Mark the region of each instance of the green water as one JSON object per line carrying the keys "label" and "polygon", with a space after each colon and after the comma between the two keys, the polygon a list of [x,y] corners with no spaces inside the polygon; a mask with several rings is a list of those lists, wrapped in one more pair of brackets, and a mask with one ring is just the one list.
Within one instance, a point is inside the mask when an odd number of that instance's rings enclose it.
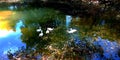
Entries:
{"label": "green water", "polygon": [[[79,47],[82,45],[77,45],[72,41],[76,40],[79,41],[83,41],[82,43],[88,44],[88,47],[90,47],[92,51],[92,53],[94,49],[95,51],[96,45],[94,47],[94,42],[99,41],[99,38],[97,37],[101,37],[102,39],[109,39],[109,42],[114,41],[112,42],[117,41],[118,43],[120,38],[119,36],[120,34],[119,34],[117,29],[109,27],[113,24],[103,19],[100,20],[100,19],[95,22],[90,16],[89,18],[77,17],[72,16],[72,18],[71,22],[70,22],[68,27],[66,29],[66,15],[61,12],[60,11],[48,8],[33,8],[35,9],[31,9],[13,10],[1,10],[0,13],[0,23],[1,23],[0,27],[1,31],[4,30],[8,30],[8,33],[11,29],[13,33],[14,32],[17,32],[16,25],[17,22],[22,21],[22,23],[23,23],[21,27],[19,27],[20,31],[19,33],[22,34],[16,39],[20,39],[17,41],[21,41],[26,44],[25,49],[20,49],[20,52],[15,52],[24,56],[24,55],[37,56],[43,54],[43,57],[46,56],[44,55],[52,57],[54,59],[71,59],[69,58],[75,59],[80,58],[84,60],[85,59],[89,58],[90,57],[85,58],[83,58],[87,56],[87,53],[77,53],[73,50],[76,49],[79,51],[79,49],[82,49],[86,51],[86,48],[84,47]],[[66,32],[68,28],[72,28],[77,29],[77,31],[76,33],[70,34]],[[41,38],[39,35],[40,33],[36,31],[40,26],[42,30],[44,35]],[[55,29],[48,34],[46,34],[46,33],[47,28],[53,28]],[[0,38],[2,38],[2,34],[0,32]],[[13,38],[18,35],[15,35],[15,36],[8,39],[11,39]],[[93,53],[91,56],[92,56],[95,54]],[[118,29],[117,25],[115,25]],[[7,36],[7,33],[6,35],[3,36]],[[17,46],[16,46],[17,48],[19,47]],[[17,55],[18,54],[14,55],[17,56]],[[112,22],[115,23],[117,22]],[[5,39],[0,39],[3,40]],[[67,53],[70,52],[72,53]],[[52,55],[54,56],[49,56]],[[105,40],[101,40],[103,41]],[[103,44],[102,42],[101,44]],[[104,48],[103,46],[102,48]],[[6,40],[7,42],[7,39]],[[89,40],[91,41],[88,41]],[[1,44],[2,46],[2,43]],[[99,48],[98,49],[99,51]],[[64,57],[66,58],[63,58]]]}

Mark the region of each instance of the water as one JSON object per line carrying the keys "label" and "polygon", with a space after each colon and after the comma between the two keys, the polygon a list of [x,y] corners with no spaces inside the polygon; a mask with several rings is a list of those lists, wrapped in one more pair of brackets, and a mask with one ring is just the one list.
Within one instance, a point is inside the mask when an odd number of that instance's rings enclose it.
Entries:
{"label": "water", "polygon": [[[7,52],[7,51],[11,50],[11,53],[13,53],[19,49],[21,47],[26,45],[23,43],[22,42],[20,38],[20,37],[22,34],[20,28],[23,24],[22,21],[19,21],[16,25],[16,31],[11,30],[7,31],[9,30],[0,30],[0,32],[3,32],[1,33],[0,34],[0,49],[1,47],[0,52],[0,57],[5,57],[3,58],[6,59],[8,58],[6,56]],[[0,59],[1,60],[1,58]]]}
{"label": "water", "polygon": [[[98,45],[101,46],[104,52],[103,55],[105,56],[101,58],[100,57],[92,59],[94,60],[98,60],[99,58],[99,60],[107,58],[105,59],[111,59],[109,58],[116,60],[120,60],[120,57],[118,57],[118,50],[120,49],[120,45],[116,42],[114,41],[112,42],[106,39],[102,39],[101,37],[98,37],[98,40],[94,42],[94,45]],[[96,55],[100,56],[97,54],[96,54]]]}
{"label": "water", "polygon": [[[31,20],[28,20],[29,26],[27,28],[25,25],[24,29],[25,27],[25,31],[22,31],[25,33],[21,33],[21,31],[20,27],[23,26],[23,22],[21,20],[17,23],[15,29],[17,30],[15,31],[11,30],[13,29],[7,30],[0,29],[0,48],[1,46],[0,53],[0,60],[4,59],[7,60],[7,55],[6,57],[7,51],[11,50],[9,51],[12,53],[13,53],[18,50],[19,50],[20,47],[25,46],[27,45],[25,44],[36,46],[38,45],[38,48],[40,43],[41,45],[41,42],[39,42],[42,37],[39,37],[38,38],[37,33],[35,29],[37,28],[34,28],[38,26],[31,27],[30,25],[32,25],[32,23],[37,24],[35,23],[34,22],[37,19],[33,19],[34,21],[30,22],[29,21]],[[96,41],[92,41],[92,39],[88,37],[85,38],[89,40],[86,41],[88,41],[92,44],[96,46],[98,46],[98,49],[100,46],[103,50],[103,57],[101,57],[99,52],[92,53],[92,57],[91,60],[106,60],[111,58],[115,60],[120,60],[120,57],[118,55],[118,50],[120,49],[120,45],[115,41],[110,41],[107,39],[102,39],[101,37],[97,37],[97,40]],[[73,26],[71,26],[72,21],[73,23],[72,18],[73,20],[72,16],[68,15],[65,16],[66,18],[65,24],[68,31],[70,31],[70,29],[71,28],[74,28],[72,29],[71,30],[74,30],[75,32],[70,33],[69,36],[69,37],[74,39],[74,42],[78,48],[79,47],[85,48],[86,44],[86,42],[85,41],[81,41],[83,40],[79,38],[82,38],[78,36],[79,34],[79,32],[78,31],[83,29],[80,28],[79,30],[79,27]],[[20,37],[22,36],[23,38],[24,36],[27,37],[29,41],[28,42],[26,38],[24,39],[26,39],[25,42],[26,44],[23,43]],[[102,20],[100,25],[104,26],[106,22],[107,21]],[[44,39],[46,39],[47,39],[49,34],[48,34],[44,36],[43,35]],[[10,6],[12,7],[8,7],[12,10],[14,10],[14,7]],[[79,17],[77,17],[76,19],[77,23],[79,21]],[[44,26],[45,27],[41,27],[44,29],[42,30],[46,30],[44,28],[48,28]],[[41,56],[42,55],[38,56],[40,60]],[[93,35],[96,36],[97,36],[97,34]],[[55,29],[56,31],[57,26]],[[42,20],[37,20],[40,21]],[[74,29],[76,29],[76,31],[75,30]],[[44,40],[42,40],[44,41],[46,40]],[[88,47],[87,49],[89,49]],[[33,50],[35,50],[34,48]],[[26,24],[27,26],[27,23]],[[37,45],[34,45],[35,44]],[[87,60],[87,57],[86,58]]]}
{"label": "water", "polygon": [[17,9],[17,6],[14,6],[12,5],[8,7],[8,9],[13,10]]}
{"label": "water", "polygon": [[[91,38],[86,38],[90,41],[88,42],[91,42],[91,44],[95,45],[96,46],[101,47],[103,50],[103,56],[101,57],[100,53],[96,53],[98,52],[92,54],[92,56],[91,60],[105,60],[109,59],[116,60],[120,60],[120,57],[118,55],[118,51],[120,48],[120,44],[119,44],[115,41],[110,41],[107,39],[103,39],[99,36],[98,38],[97,36],[97,40],[92,42],[92,38],[91,40]],[[84,45],[85,47],[86,43],[83,43],[79,38],[77,33],[74,33],[69,36],[75,39],[74,40],[74,41],[77,46],[79,46]],[[67,28],[70,27],[71,22],[72,18],[72,16],[66,15],[66,26]],[[102,19],[101,25],[104,25],[105,23],[104,19],[103,21]],[[84,59],[88,60],[90,59],[87,59],[87,57]]]}
{"label": "water", "polygon": [[66,27],[68,28],[71,22],[72,18],[72,16],[68,15],[66,15]]}

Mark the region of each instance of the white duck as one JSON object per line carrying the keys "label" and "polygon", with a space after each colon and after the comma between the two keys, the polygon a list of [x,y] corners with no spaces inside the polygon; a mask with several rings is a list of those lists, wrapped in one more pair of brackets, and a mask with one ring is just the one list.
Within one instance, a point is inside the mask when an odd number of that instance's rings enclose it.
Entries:
{"label": "white duck", "polygon": [[38,32],[41,32],[42,30],[40,26],[39,29],[35,30]]}
{"label": "white duck", "polygon": [[39,35],[41,38],[43,36],[43,32],[42,31]]}
{"label": "white duck", "polygon": [[69,28],[71,29],[66,31],[69,33],[73,33],[78,31],[75,29]]}
{"label": "white duck", "polygon": [[49,31],[51,31],[55,28],[47,28],[46,33],[47,34],[51,32]]}
{"label": "white duck", "polygon": [[48,30],[46,30],[46,34],[50,33],[50,31]]}
{"label": "white duck", "polygon": [[41,28],[42,27],[38,27],[40,28],[35,31],[40,32],[39,35],[41,38],[43,36],[43,32]]}
{"label": "white duck", "polygon": [[51,31],[55,28],[47,28],[47,30]]}

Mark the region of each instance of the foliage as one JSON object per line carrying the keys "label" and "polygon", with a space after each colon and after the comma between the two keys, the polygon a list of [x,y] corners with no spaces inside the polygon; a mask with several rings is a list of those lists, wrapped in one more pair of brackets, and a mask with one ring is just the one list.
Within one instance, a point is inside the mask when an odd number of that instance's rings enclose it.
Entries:
{"label": "foliage", "polygon": [[[78,28],[79,36],[83,42],[81,43],[85,43],[85,46],[79,45],[81,44],[76,45],[74,41],[73,43],[74,37],[72,41],[70,37],[66,32],[66,28],[62,25],[65,21],[64,15],[62,14],[58,11],[52,9],[42,8],[37,9],[25,10],[20,13],[23,20],[25,26],[21,28],[22,34],[23,34],[21,37],[22,41],[27,44],[27,49],[29,49],[33,48],[38,51],[42,53],[42,54],[44,53],[48,55],[48,56],[53,55],[59,57],[57,56],[61,56],[59,58],[63,58],[62,56],[69,56],[70,59],[71,55],[73,58],[73,56],[81,54],[80,57],[82,54],[85,58],[86,55],[90,55],[93,54],[89,52],[96,52],[98,49],[100,53],[102,56],[103,51],[102,49],[100,50],[101,47],[95,46],[91,44],[95,41],[96,41],[98,36],[102,36],[101,37],[106,39],[107,38],[111,40],[119,40],[119,30],[120,30],[119,26],[120,26],[119,22],[120,22],[118,18],[116,18],[119,14],[119,7],[117,7],[119,2],[116,4],[115,4],[117,0],[113,1],[108,1],[104,0],[105,1],[98,1],[101,3],[97,4],[92,3],[94,2],[86,1],[78,1],[82,4],[80,4],[78,2],[74,2],[72,5],[71,3],[72,1],[66,2],[72,6],[73,7],[76,7],[72,9],[76,12],[78,11],[82,11],[80,18],[78,20],[73,18],[71,26],[76,27]],[[43,31],[44,34],[45,35],[41,37],[37,36],[40,34],[35,30],[39,28],[38,27],[41,27]],[[51,33],[47,34],[45,34],[47,27],[53,27],[54,29]],[[78,9],[77,5],[81,5],[81,10]],[[89,37],[94,37],[89,39],[91,39],[92,40],[88,42]],[[105,24],[100,23],[104,20],[105,22]],[[60,22],[57,25],[58,20]],[[33,1],[36,2],[37,2],[37,0]],[[113,7],[111,4],[114,4]],[[108,4],[109,2],[111,3],[109,4]],[[78,3],[79,4],[75,4],[76,3]]]}
{"label": "foliage", "polygon": [[[64,20],[64,18],[61,13],[55,11],[51,9],[43,8],[38,9],[26,10],[20,13],[25,13],[23,14],[22,15],[23,19],[24,27],[22,27],[21,31],[22,29],[22,33],[23,35],[21,37],[24,43],[25,42],[27,44],[27,48],[31,48],[33,47],[41,52],[44,51],[45,51],[45,47],[49,44],[55,40],[51,38],[50,38],[48,34],[47,36],[46,32],[45,34],[47,27],[55,28],[62,23],[58,23],[64,21],[63,18]],[[41,27],[43,31],[44,35],[43,37],[39,37],[39,34],[36,30],[39,28],[37,27]],[[53,13],[54,12],[56,13]]]}
{"label": "foliage", "polygon": [[8,6],[11,4],[6,3],[2,2],[4,3],[0,3],[0,11],[3,10],[8,10]]}
{"label": "foliage", "polygon": [[[98,40],[96,39],[99,35],[100,36],[104,39],[114,40],[119,41],[119,30],[118,32],[119,28],[118,30],[117,27],[118,25],[119,27],[119,23],[118,23],[114,21],[110,22],[108,19],[108,21],[106,20],[97,20],[97,25],[92,25],[92,24],[94,21],[90,18],[92,17],[88,18],[85,18],[77,17],[77,19],[75,18],[73,18],[71,26],[75,26],[75,27],[79,28],[79,37],[83,38],[87,36],[89,36],[93,37],[93,40]],[[114,26],[116,27],[110,27],[112,28],[108,27],[113,24],[111,23],[115,24],[113,23],[117,24],[117,26],[116,25]],[[108,18],[110,18],[109,16]],[[102,22],[104,21],[104,23]],[[92,29],[91,27],[92,26]]]}
{"label": "foliage", "polygon": [[[37,24],[37,23],[41,25],[48,21],[52,21],[58,19],[56,18],[61,19],[62,18],[62,14],[59,13],[59,11],[56,11],[52,9],[42,8],[38,8],[40,9],[35,9],[22,11],[22,17],[25,22],[23,23],[28,25],[32,23],[32,22]],[[53,14],[53,12],[54,12],[54,13]]]}

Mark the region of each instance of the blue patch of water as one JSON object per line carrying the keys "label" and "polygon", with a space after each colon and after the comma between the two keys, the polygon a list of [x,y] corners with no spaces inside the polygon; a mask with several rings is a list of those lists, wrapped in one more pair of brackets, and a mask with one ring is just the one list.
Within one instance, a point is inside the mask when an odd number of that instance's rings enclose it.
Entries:
{"label": "blue patch of water", "polygon": [[14,6],[12,5],[8,7],[8,9],[13,10],[17,9],[17,6]]}
{"label": "blue patch of water", "polygon": [[94,45],[100,45],[102,48],[104,52],[103,54],[106,59],[110,59],[119,60],[120,58],[119,56],[118,58],[118,54],[117,54],[120,47],[120,45],[116,42],[112,42],[106,39],[102,39],[101,37],[98,37],[98,40],[94,42]]}
{"label": "blue patch of water", "polygon": [[68,15],[66,15],[66,27],[68,28],[71,22],[72,18],[72,16]]}
{"label": "blue patch of water", "polygon": [[[20,21],[16,24],[16,31],[12,31],[12,32],[8,31],[8,34],[6,36],[3,37],[2,36],[0,37],[0,47],[1,49],[0,49],[0,60],[4,58],[5,60],[7,60],[7,57],[6,54],[7,54],[7,51],[11,50],[12,53],[13,53],[18,50],[20,47],[24,46],[25,47],[26,45],[24,43],[23,44],[21,40],[20,37],[22,34],[20,28],[23,25],[22,21]],[[9,32],[10,32],[10,33]],[[1,58],[2,57],[2,58]]]}

